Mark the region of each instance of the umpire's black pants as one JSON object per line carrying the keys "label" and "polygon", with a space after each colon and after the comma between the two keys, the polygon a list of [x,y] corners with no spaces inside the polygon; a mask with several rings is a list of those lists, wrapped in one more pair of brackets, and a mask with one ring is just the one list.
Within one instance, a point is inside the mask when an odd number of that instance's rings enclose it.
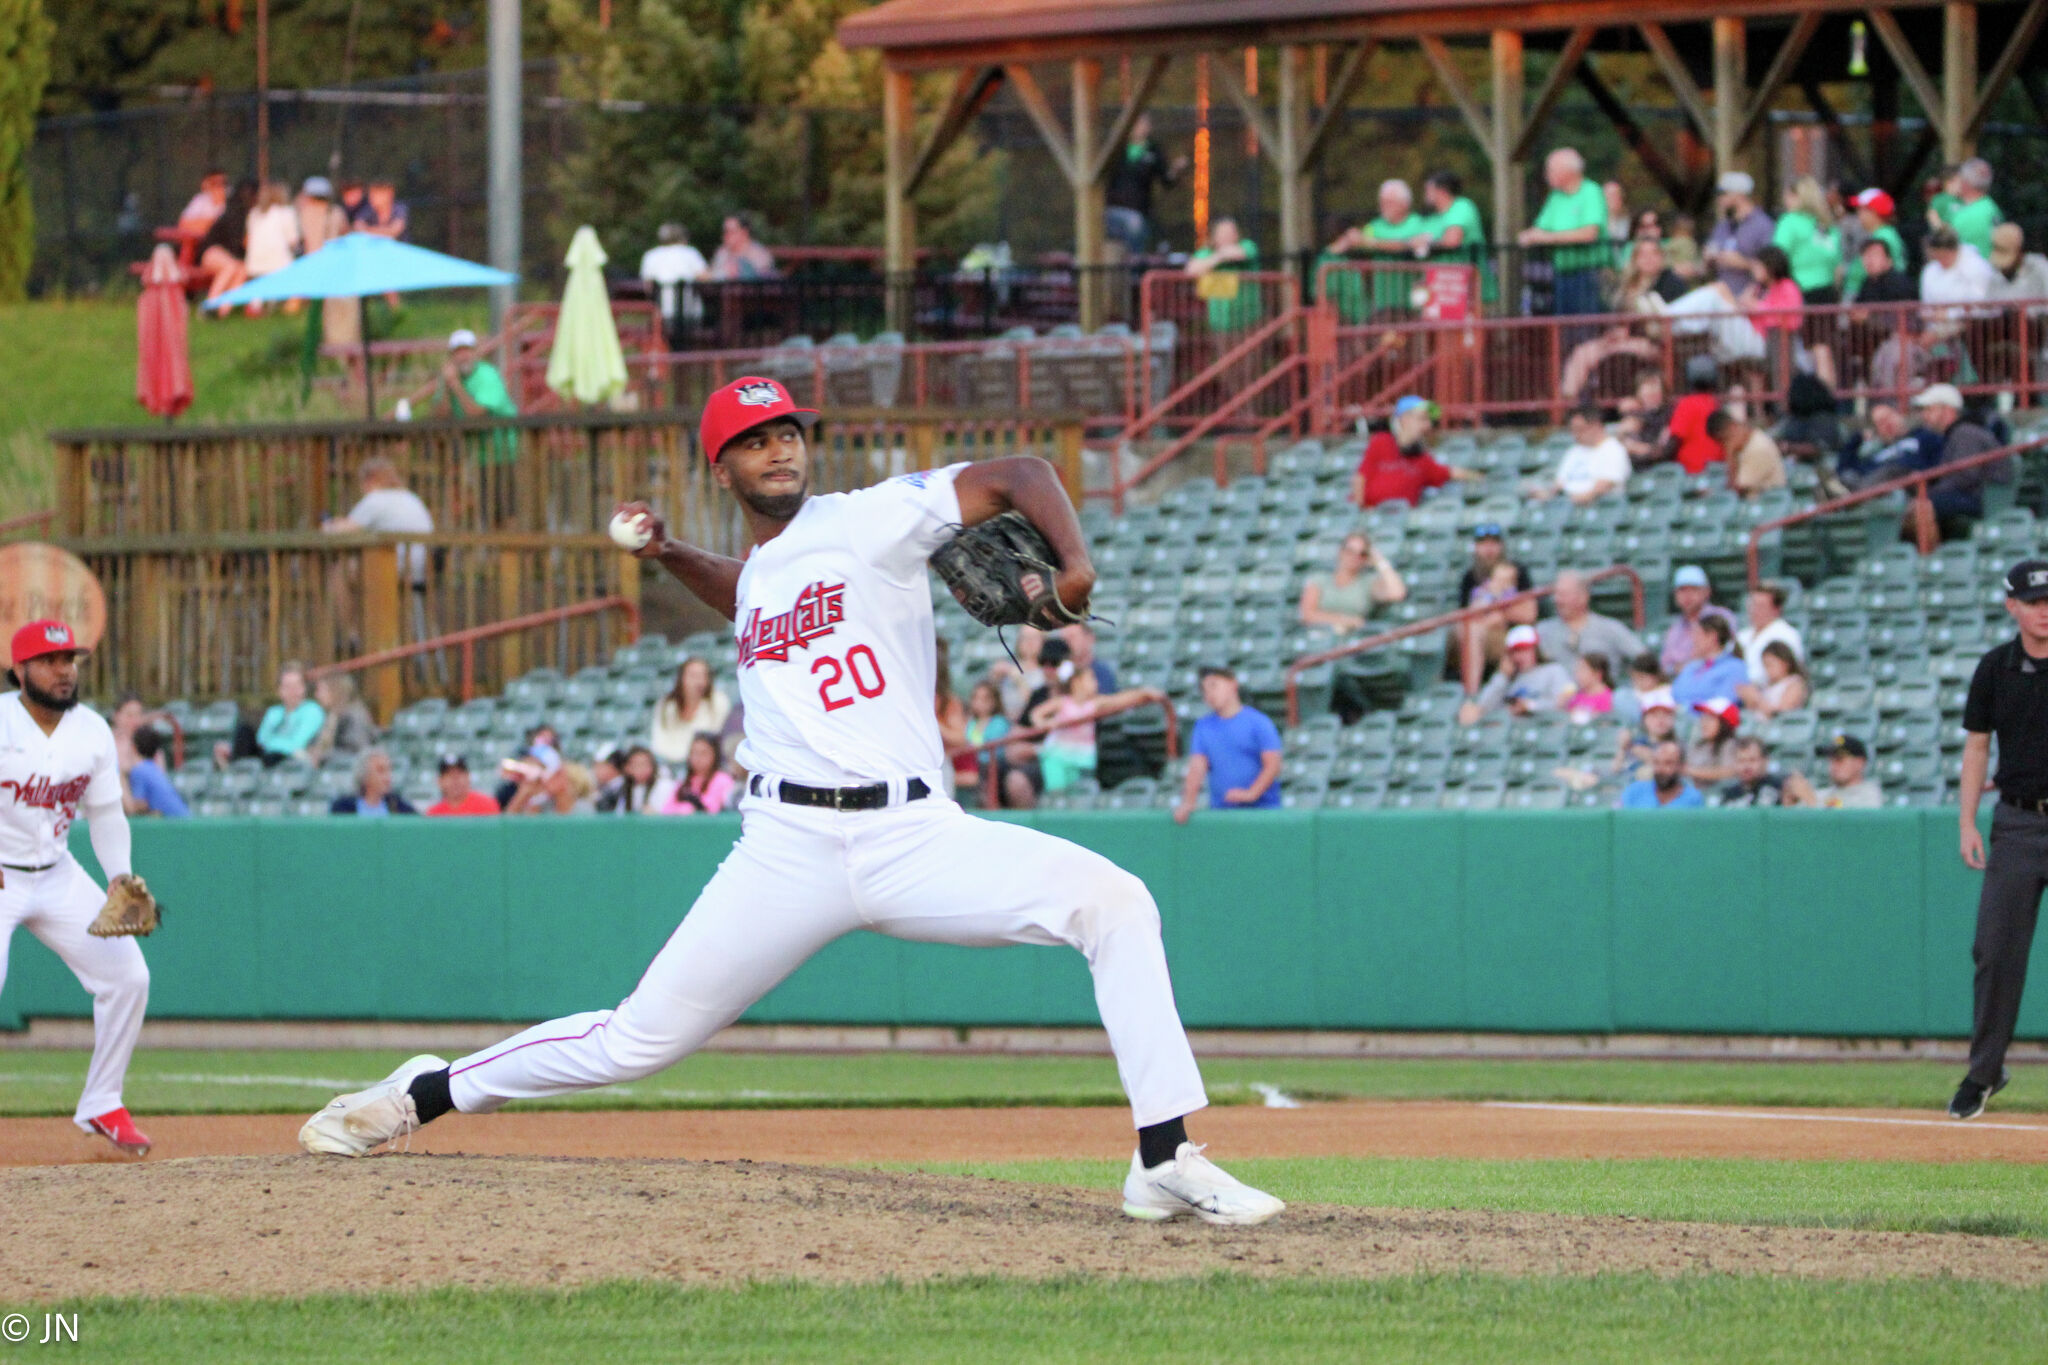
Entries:
{"label": "umpire's black pants", "polygon": [[2015,1031],[2041,897],[2048,884],[2048,816],[2001,802],[1995,807],[1974,943],[1974,1019],[1969,1078],[1988,1087],[1996,1084]]}

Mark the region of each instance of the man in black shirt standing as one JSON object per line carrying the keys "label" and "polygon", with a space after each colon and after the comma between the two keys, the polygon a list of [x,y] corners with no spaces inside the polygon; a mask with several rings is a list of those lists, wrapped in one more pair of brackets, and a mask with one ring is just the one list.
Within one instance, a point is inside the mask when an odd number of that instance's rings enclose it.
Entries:
{"label": "man in black shirt standing", "polygon": [[1105,193],[1106,204],[1105,225],[1109,235],[1123,244],[1129,257],[1145,254],[1156,242],[1152,216],[1152,196],[1155,185],[1173,186],[1188,166],[1185,154],[1169,162],[1157,139],[1153,138],[1149,114],[1141,114],[1133,123],[1125,146],[1111,161]]}
{"label": "man in black shirt standing", "polygon": [[[1974,1018],[1969,1070],[1948,1106],[1950,1117],[1969,1120],[1982,1112],[1988,1099],[2007,1084],[2004,1056],[2014,1034],[2042,891],[2048,886],[2048,560],[2026,560],[2005,575],[2006,607],[2018,627],[2017,637],[1990,650],[1982,657],[1971,682],[1963,720],[1966,736],[1961,782],[1960,852],[1967,866],[1985,870],[1974,943]],[[1998,805],[1993,815],[1989,859],[1976,822],[1994,733],[1999,741]]]}

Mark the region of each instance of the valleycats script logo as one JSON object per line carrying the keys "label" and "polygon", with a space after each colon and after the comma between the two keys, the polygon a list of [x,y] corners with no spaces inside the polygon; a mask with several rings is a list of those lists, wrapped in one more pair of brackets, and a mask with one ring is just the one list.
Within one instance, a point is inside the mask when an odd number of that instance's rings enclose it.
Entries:
{"label": "valleycats script logo", "polygon": [[46,809],[60,812],[55,827],[55,837],[60,841],[64,839],[75,817],[77,805],[87,790],[90,780],[89,775],[82,775],[61,783],[55,783],[48,778],[38,775],[19,781],[14,780],[0,781],[0,794],[11,791],[17,804],[33,809]]}
{"label": "valleycats script logo", "polygon": [[737,636],[739,665],[750,668],[758,661],[787,662],[791,648],[806,648],[816,640],[832,634],[844,618],[844,583],[829,584],[819,581],[801,590],[789,612],[767,617],[756,607]]}

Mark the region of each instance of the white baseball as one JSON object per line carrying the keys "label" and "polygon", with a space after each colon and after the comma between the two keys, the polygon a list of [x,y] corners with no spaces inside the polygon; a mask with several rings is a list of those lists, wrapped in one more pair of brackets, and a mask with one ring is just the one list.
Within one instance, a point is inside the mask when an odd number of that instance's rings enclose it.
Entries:
{"label": "white baseball", "polygon": [[618,513],[611,519],[608,529],[610,537],[621,548],[630,551],[636,551],[646,546],[652,538],[652,533],[642,516]]}

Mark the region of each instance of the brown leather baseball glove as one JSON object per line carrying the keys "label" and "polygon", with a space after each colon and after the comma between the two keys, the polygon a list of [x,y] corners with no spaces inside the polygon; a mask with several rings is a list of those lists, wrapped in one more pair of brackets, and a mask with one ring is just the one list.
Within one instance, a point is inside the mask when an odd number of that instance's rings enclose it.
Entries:
{"label": "brown leather baseball glove", "polygon": [[161,919],[161,910],[142,878],[132,874],[122,874],[109,881],[107,900],[88,930],[91,935],[102,937],[131,936],[147,936],[157,928]]}

